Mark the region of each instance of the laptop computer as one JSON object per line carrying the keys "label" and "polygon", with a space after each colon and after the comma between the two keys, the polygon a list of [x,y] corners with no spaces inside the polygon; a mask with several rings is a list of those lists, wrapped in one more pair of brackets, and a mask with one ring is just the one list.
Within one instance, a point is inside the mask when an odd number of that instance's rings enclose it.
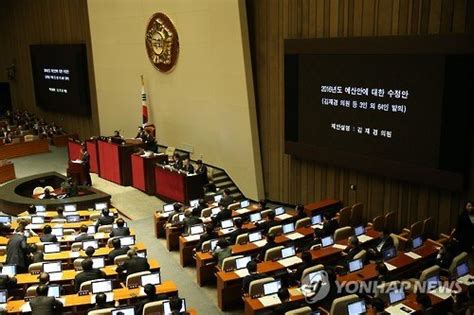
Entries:
{"label": "laptop computer", "polygon": [[285,213],[285,209],[282,207],[278,207],[274,209],[275,215],[277,216]]}
{"label": "laptop computer", "polygon": [[392,305],[401,301],[405,300],[405,293],[403,289],[394,289],[396,290],[391,290],[388,295],[389,295],[389,304]]}
{"label": "laptop computer", "polygon": [[439,275],[435,275],[426,279],[425,282],[428,291],[429,290],[433,290],[439,287],[440,283],[440,279]]}
{"label": "laptop computer", "polygon": [[52,262],[44,262],[42,265],[42,271],[48,273],[53,273],[62,272],[62,266],[61,261],[54,261]]}
{"label": "laptop computer", "polygon": [[91,283],[91,287],[92,293],[93,295],[90,302],[95,304],[95,295],[99,293],[105,293],[107,298],[107,302],[109,302],[113,301],[113,294],[112,290],[113,290],[112,280],[97,280],[99,281],[94,281]]}
{"label": "laptop computer", "polygon": [[77,209],[77,204],[68,204],[64,206],[64,212],[75,212]]}
{"label": "laptop computer", "polygon": [[146,251],[139,251],[138,253],[137,251],[137,256],[143,258],[147,258],[147,256]]}
{"label": "laptop computer", "polygon": [[412,240],[412,250],[416,249],[422,246],[423,244],[423,240],[421,236],[419,236],[413,239]]}
{"label": "laptop computer", "polygon": [[183,222],[185,218],[185,215],[183,214],[179,214],[178,216],[178,220],[179,222]]}
{"label": "laptop computer", "polygon": [[193,199],[195,200],[191,200],[190,203],[190,207],[193,207],[194,208],[198,206],[199,204],[199,199]]}
{"label": "laptop computer", "polygon": [[161,277],[159,272],[154,272],[150,274],[142,275],[140,278],[140,283],[142,287],[143,287],[148,284],[157,285],[161,284]]}
{"label": "laptop computer", "polygon": [[281,288],[281,282],[280,280],[277,280],[263,284],[263,294],[266,296],[270,295],[277,294],[279,289]]}
{"label": "laptop computer", "polygon": [[296,255],[295,247],[293,246],[288,246],[290,247],[286,247],[282,249],[281,250],[281,257],[282,259],[291,257]]}
{"label": "laptop computer", "polygon": [[456,266],[456,278],[459,278],[468,274],[469,274],[469,267],[467,262],[462,262]]}
{"label": "laptop computer", "polygon": [[214,195],[214,202],[218,203],[223,197],[223,195],[221,194],[217,194],[219,195]]}
{"label": "laptop computer", "polygon": [[174,210],[174,204],[165,204],[167,205],[163,205],[163,213],[167,213],[175,211]]}
{"label": "laptop computer", "polygon": [[37,205],[35,206],[36,212],[45,212],[46,210],[46,206],[44,205]]}
{"label": "laptop computer", "polygon": [[198,235],[204,233],[204,225],[202,224],[197,224],[190,227],[190,235]]}
{"label": "laptop computer", "polygon": [[326,247],[330,246],[334,244],[334,241],[332,236],[328,236],[321,239],[322,246],[323,248]]}
{"label": "laptop computer", "polygon": [[125,247],[135,245],[135,236],[126,236],[124,237],[120,237],[120,241],[121,247]]}
{"label": "laptop computer", "polygon": [[97,249],[99,248],[98,241],[96,240],[91,240],[87,241],[83,241],[82,244],[82,249],[85,250],[89,247],[94,247],[92,248]]}
{"label": "laptop computer", "polygon": [[46,243],[48,244],[44,244],[44,253],[57,253],[61,251],[60,244],[58,243]]}
{"label": "laptop computer", "polygon": [[45,220],[46,219],[42,216],[31,216],[31,224],[44,224]]}
{"label": "laptop computer", "polygon": [[213,251],[216,249],[218,241],[218,239],[213,239],[215,240],[211,240],[210,243],[210,250]]}
{"label": "laptop computer", "polygon": [[213,217],[217,215],[221,210],[221,208],[219,207],[215,207],[211,209],[211,217]]}
{"label": "laptop computer", "polygon": [[323,270],[319,270],[308,274],[308,279],[309,279],[311,284],[319,282],[322,282],[322,285],[326,285],[327,283],[325,280],[326,277],[323,276]]}
{"label": "laptop computer", "polygon": [[283,234],[287,234],[291,233],[295,231],[295,227],[294,223],[287,223],[282,225],[282,232]]}
{"label": "laptop computer", "polygon": [[96,269],[104,268],[105,266],[105,257],[93,257],[92,260],[93,264],[93,268]]}
{"label": "laptop computer", "polygon": [[127,307],[116,308],[111,311],[111,315],[135,315],[135,310],[133,306],[125,306]]}
{"label": "laptop computer", "polygon": [[[168,301],[164,301],[162,305],[163,305],[163,315],[170,315],[172,314],[170,306],[170,304],[169,299]],[[182,303],[181,307],[180,312],[186,312],[186,304],[185,299],[181,299]]]}
{"label": "laptop computer", "polygon": [[10,276],[11,277],[15,276],[16,274],[16,265],[10,265],[4,264],[6,265],[3,265],[1,270],[1,274]]}
{"label": "laptop computer", "polygon": [[322,218],[320,214],[316,215],[315,215],[311,217],[311,223],[312,225],[321,224],[322,222]]}
{"label": "laptop computer", "polygon": [[228,220],[223,220],[221,221],[221,225],[222,229],[228,229],[234,227],[234,221],[231,219],[226,219]]}
{"label": "laptop computer", "polygon": [[50,284],[49,283],[48,288],[47,296],[52,297],[59,298],[61,295],[61,286],[57,284]]}
{"label": "laptop computer", "polygon": [[388,260],[396,256],[397,255],[397,251],[395,247],[394,248],[393,246],[386,249],[382,252],[382,255],[384,260]]}
{"label": "laptop computer", "polygon": [[348,265],[349,272],[355,272],[361,270],[364,266],[362,259],[356,259],[349,262]]}
{"label": "laptop computer", "polygon": [[366,310],[366,305],[364,300],[359,300],[348,304],[347,307],[347,314],[350,315],[355,315],[366,314],[367,308]]}
{"label": "laptop computer", "polygon": [[11,217],[6,215],[0,215],[0,223],[5,224],[11,223]]}
{"label": "laptop computer", "polygon": [[108,208],[108,203],[106,202],[102,202],[100,203],[95,203],[95,210],[102,210]]}
{"label": "laptop computer", "polygon": [[59,227],[56,227],[52,228],[52,230],[51,234],[52,234],[58,237],[62,237],[64,235],[63,228]]}
{"label": "laptop computer", "polygon": [[256,232],[249,233],[248,238],[249,238],[249,242],[254,242],[259,241],[263,239],[262,234],[262,232],[260,231],[254,231]]}
{"label": "laptop computer", "polygon": [[80,221],[80,216],[78,215],[70,215],[66,216],[66,219],[67,223],[81,222]]}
{"label": "laptop computer", "polygon": [[240,208],[245,208],[249,206],[250,206],[250,201],[248,200],[244,200],[240,202]]}
{"label": "laptop computer", "polygon": [[359,236],[365,234],[365,229],[363,225],[359,225],[355,227],[354,226],[354,230],[355,236]]}
{"label": "laptop computer", "polygon": [[87,234],[95,234],[97,230],[96,226],[94,225],[89,225],[88,227]]}
{"label": "laptop computer", "polygon": [[8,295],[8,290],[0,290],[0,304],[4,304],[7,303]]}
{"label": "laptop computer", "polygon": [[257,222],[262,220],[262,217],[260,212],[255,213],[251,214],[250,214],[249,218],[250,222],[253,222],[251,223]]}
{"label": "laptop computer", "polygon": [[237,258],[235,262],[236,264],[236,268],[237,270],[244,269],[246,268],[248,263],[252,260],[251,256],[243,256],[245,257]]}

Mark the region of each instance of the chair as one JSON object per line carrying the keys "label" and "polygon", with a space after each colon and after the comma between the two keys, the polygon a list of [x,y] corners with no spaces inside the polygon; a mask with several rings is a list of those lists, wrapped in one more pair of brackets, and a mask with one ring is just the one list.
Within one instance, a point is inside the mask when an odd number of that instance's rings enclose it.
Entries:
{"label": "chair", "polygon": [[114,264],[117,265],[118,265],[129,259],[128,255],[124,254],[125,255],[118,255],[118,256],[114,258]]}
{"label": "chair", "polygon": [[354,235],[354,231],[352,227],[348,226],[346,226],[344,227],[338,228],[334,233],[334,238],[333,236],[334,242],[336,242],[346,239],[353,235]]}
{"label": "chair", "polygon": [[45,185],[44,190],[49,190],[51,192],[55,191],[53,190],[55,189],[51,186],[46,186]]}
{"label": "chair", "polygon": [[235,255],[237,256],[233,256],[225,258],[222,263],[222,270],[226,271],[233,270],[236,268],[236,259],[243,257],[242,255]]}
{"label": "chair", "polygon": [[255,280],[250,282],[249,287],[249,296],[251,297],[255,296],[259,296],[263,294],[263,285],[267,283],[271,282],[275,280],[273,277],[266,277],[266,278]]}
{"label": "chair", "polygon": [[55,218],[51,220],[51,223],[55,223],[64,224],[68,221],[67,220],[63,218]]}
{"label": "chair", "polygon": [[113,248],[113,244],[112,243],[114,239],[118,238],[120,237],[112,237],[108,239],[107,242],[107,247],[112,248]]}
{"label": "chair", "polygon": [[90,311],[86,314],[91,315],[110,315],[114,308],[104,308],[106,309],[101,309]]}
{"label": "chair", "polygon": [[267,217],[269,213],[273,212],[275,211],[271,209],[268,209],[261,211],[261,215],[262,219],[266,218]]}
{"label": "chair", "polygon": [[[158,301],[150,302],[145,304],[143,309],[143,315],[153,314],[159,314],[163,313],[163,302],[165,301],[161,300],[163,301]],[[142,314],[136,314],[138,315],[142,315]]]}
{"label": "chair", "polygon": [[75,232],[75,230],[73,229],[63,229],[63,234],[66,235],[73,235]]}
{"label": "chair", "polygon": [[418,236],[422,235],[423,229],[423,221],[417,221],[411,225],[409,229],[403,229],[403,231],[402,236],[407,238],[408,240],[416,238]]}
{"label": "chair", "polygon": [[419,278],[419,281],[422,282],[426,281],[427,279],[440,273],[440,267],[436,265],[435,265],[433,266],[432,266],[423,270]]}
{"label": "chair", "polygon": [[334,315],[347,314],[347,305],[351,303],[355,302],[359,300],[359,298],[356,294],[353,294],[349,295],[334,299],[332,303],[329,315]]}
{"label": "chair", "polygon": [[75,242],[71,244],[71,251],[80,251],[82,248],[82,242]]}
{"label": "chair", "polygon": [[126,287],[128,287],[140,285],[141,281],[141,277],[142,275],[146,275],[152,273],[149,271],[143,271],[141,272],[132,273],[126,277]]}
{"label": "chair", "polygon": [[399,237],[396,234],[392,233],[390,235],[391,239],[392,237],[393,242],[393,246],[394,246],[396,250],[398,250],[400,245]]}
{"label": "chair", "polygon": [[385,223],[384,228],[391,232],[394,232],[396,228],[397,224],[397,222],[396,213],[393,211],[389,211],[385,216]]}
{"label": "chair", "polygon": [[33,285],[29,287],[28,287],[25,295],[28,297],[33,297],[37,296],[37,294],[36,290],[38,286],[39,285]]}
{"label": "chair", "polygon": [[28,268],[28,272],[32,274],[37,274],[41,272],[42,271],[42,267],[43,263],[41,262],[37,263],[34,263],[30,264]]}
{"label": "chair", "polygon": [[73,265],[75,270],[78,271],[82,271],[82,266],[81,264],[84,259],[85,258],[78,258],[74,260]]}
{"label": "chair", "polygon": [[363,203],[357,203],[353,205],[351,211],[351,215],[350,222],[352,226],[356,226],[363,223],[362,220],[363,212],[364,208]]}
{"label": "chair", "polygon": [[249,240],[248,235],[249,237],[249,233],[243,233],[245,234],[241,234],[237,236],[235,244],[243,244],[248,243]]}
{"label": "chair", "polygon": [[308,315],[312,314],[312,309],[308,306],[304,306],[306,307],[303,307],[286,312],[285,315]]}
{"label": "chair", "polygon": [[2,256],[6,255],[7,247],[5,246],[0,246],[0,256]]}
{"label": "chair", "polygon": [[240,202],[236,202],[231,204],[228,206],[228,209],[232,211],[234,210],[234,211],[239,209],[240,207]]}
{"label": "chair", "polygon": [[206,218],[210,217],[212,213],[212,208],[206,208],[202,210],[201,213],[201,217]]}
{"label": "chair", "polygon": [[368,224],[373,229],[376,231],[381,232],[383,231],[385,224],[385,216],[383,215],[379,215],[372,220],[372,222]]}
{"label": "chair", "polygon": [[384,302],[388,304],[389,300],[388,291],[388,289],[394,288],[398,288],[400,285],[400,281],[396,280],[398,281],[385,282],[375,287],[374,297],[376,297],[381,298]]}
{"label": "chair", "polygon": [[[309,275],[310,274],[314,272],[315,272],[319,271],[324,270],[324,265],[320,264],[310,267],[307,268],[303,270],[302,274],[301,279],[300,279],[303,284],[303,279]],[[310,278],[309,280],[311,280]]]}
{"label": "chair", "polygon": [[111,233],[113,226],[114,225],[102,225],[98,227],[98,232],[101,233]]}
{"label": "chair", "polygon": [[[206,252],[211,250],[211,242],[214,240],[208,240],[204,242],[203,242],[201,247],[201,251]],[[198,248],[197,250],[199,250]]]}
{"label": "chair", "polygon": [[448,269],[449,275],[454,276],[456,275],[456,268],[459,264],[463,262],[468,261],[468,254],[465,252],[463,252],[453,258],[452,262],[449,267]]}
{"label": "chair", "polygon": [[277,246],[266,250],[264,258],[264,261],[268,261],[275,260],[281,258],[281,250],[285,247],[283,246]]}
{"label": "chair", "polygon": [[24,141],[26,142],[30,142],[34,140],[34,139],[33,135],[25,135],[24,137]]}
{"label": "chair", "polygon": [[33,194],[33,195],[37,195],[45,193],[44,192],[44,188],[42,187],[36,187],[35,189],[34,187]]}
{"label": "chair", "polygon": [[92,282],[104,280],[106,279],[100,278],[102,279],[98,279],[86,281],[82,283],[81,282],[80,289],[78,290],[83,291],[87,291],[91,292],[92,290]]}
{"label": "chair", "polygon": [[339,211],[339,215],[337,217],[339,222],[339,226],[341,227],[345,227],[350,225],[351,221],[351,216],[352,208],[350,207],[344,207]]}
{"label": "chair", "polygon": [[282,226],[280,225],[276,225],[278,226],[274,226],[269,229],[268,234],[273,233],[274,235],[278,235],[282,233]]}
{"label": "chair", "polygon": [[311,219],[307,217],[305,218],[303,218],[296,221],[295,225],[295,229],[297,229],[309,226],[310,224],[311,226]]}
{"label": "chair", "polygon": [[356,255],[355,254],[353,258],[354,260],[358,259],[362,259],[362,261],[365,261],[366,260],[367,252],[366,250],[363,250],[359,251]]}
{"label": "chair", "polygon": [[433,221],[432,217],[428,217],[427,219],[423,220],[422,233],[423,238],[426,239],[430,238],[432,235],[432,227]]}

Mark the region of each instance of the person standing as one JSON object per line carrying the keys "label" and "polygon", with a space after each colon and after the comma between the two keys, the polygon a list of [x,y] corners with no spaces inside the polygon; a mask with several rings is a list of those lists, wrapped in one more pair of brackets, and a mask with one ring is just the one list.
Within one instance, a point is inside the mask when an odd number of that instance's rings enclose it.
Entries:
{"label": "person standing", "polygon": [[83,165],[84,165],[85,173],[85,181],[87,185],[92,186],[92,183],[90,173],[90,156],[86,148],[87,147],[81,147],[80,154],[80,160]]}
{"label": "person standing", "polygon": [[16,265],[18,273],[23,273],[27,271],[28,263],[28,248],[25,235],[24,234],[24,226],[20,225],[16,230],[12,237],[9,240],[7,244],[7,251],[6,264],[12,265]]}

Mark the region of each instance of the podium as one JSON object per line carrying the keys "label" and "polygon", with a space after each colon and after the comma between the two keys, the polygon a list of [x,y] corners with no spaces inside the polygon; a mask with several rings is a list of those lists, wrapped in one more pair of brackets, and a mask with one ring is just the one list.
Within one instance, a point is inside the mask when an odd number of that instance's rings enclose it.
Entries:
{"label": "podium", "polygon": [[138,154],[131,154],[132,174],[132,186],[150,195],[154,195],[155,189],[155,181],[154,170],[155,164],[159,162],[162,159],[160,155],[155,156],[145,157]]}
{"label": "podium", "polygon": [[86,140],[86,145],[90,158],[90,172],[92,172],[98,174],[99,172],[98,148],[98,141],[95,139],[88,139],[90,140]]}
{"label": "podium", "polygon": [[203,189],[205,174],[188,176],[187,175],[160,165],[155,165],[155,194],[162,199],[167,200],[180,202],[186,204],[188,204],[190,200],[201,198],[204,194]]}
{"label": "podium", "polygon": [[98,148],[98,159],[99,175],[100,177],[124,186],[130,186],[132,183],[132,168],[130,155],[135,152],[138,147],[143,146],[142,144],[134,143],[117,144],[102,140],[97,140]]}
{"label": "podium", "polygon": [[69,160],[75,160],[80,158],[80,152],[82,145],[80,141],[69,138],[67,143],[68,153]]}
{"label": "podium", "polygon": [[71,161],[68,162],[67,176],[72,178],[78,185],[83,185],[86,181],[87,183],[87,173],[88,171],[86,167],[83,163],[75,163]]}

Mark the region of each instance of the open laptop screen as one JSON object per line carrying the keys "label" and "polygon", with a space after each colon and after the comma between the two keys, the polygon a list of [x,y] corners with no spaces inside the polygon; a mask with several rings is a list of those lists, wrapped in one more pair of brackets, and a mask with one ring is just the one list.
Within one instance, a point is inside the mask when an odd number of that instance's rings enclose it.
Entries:
{"label": "open laptop screen", "polygon": [[95,294],[102,293],[111,292],[113,287],[112,286],[112,280],[99,280],[101,281],[96,281],[92,282],[92,293]]}
{"label": "open laptop screen", "polygon": [[264,295],[269,295],[276,294],[281,287],[281,282],[280,280],[276,280],[276,281],[269,282],[264,284],[263,287]]}

